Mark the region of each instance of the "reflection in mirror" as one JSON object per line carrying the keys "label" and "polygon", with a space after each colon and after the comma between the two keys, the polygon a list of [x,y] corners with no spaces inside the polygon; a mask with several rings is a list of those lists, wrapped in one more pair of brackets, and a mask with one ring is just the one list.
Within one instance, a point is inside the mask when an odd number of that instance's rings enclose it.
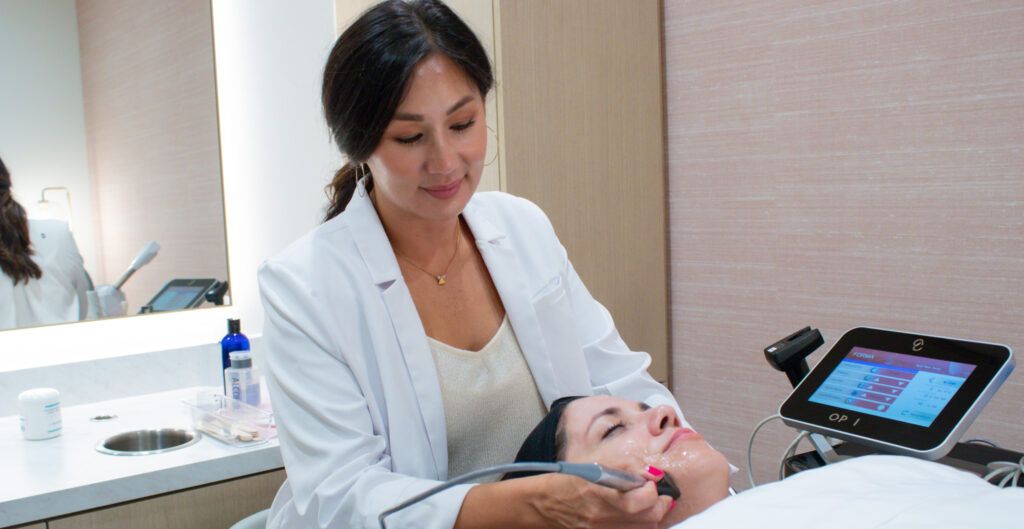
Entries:
{"label": "reflection in mirror", "polygon": [[[0,280],[0,329],[220,304],[227,295],[227,261],[216,99],[211,9],[209,0],[48,0],[44,2],[0,0],[0,155],[9,174],[9,184],[0,178],[1,263],[8,253],[30,263],[23,274],[5,265]],[[32,254],[18,250],[16,233],[27,234]]]}

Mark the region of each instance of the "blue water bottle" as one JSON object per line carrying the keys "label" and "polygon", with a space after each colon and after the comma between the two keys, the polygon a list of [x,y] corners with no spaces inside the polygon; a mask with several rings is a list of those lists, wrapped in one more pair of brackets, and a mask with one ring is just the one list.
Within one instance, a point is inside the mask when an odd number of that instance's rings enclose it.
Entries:
{"label": "blue water bottle", "polygon": [[[224,381],[223,370],[231,367],[230,353],[236,351],[250,351],[250,344],[248,339],[240,330],[240,319],[228,319],[228,334],[221,340],[222,358],[222,373],[221,380]],[[224,391],[225,395],[230,395],[225,384]]]}

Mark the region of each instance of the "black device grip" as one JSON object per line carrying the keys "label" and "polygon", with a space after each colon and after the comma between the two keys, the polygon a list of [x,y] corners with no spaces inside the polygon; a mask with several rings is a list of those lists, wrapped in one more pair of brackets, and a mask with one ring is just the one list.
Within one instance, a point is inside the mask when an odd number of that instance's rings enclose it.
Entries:
{"label": "black device grip", "polygon": [[678,500],[681,495],[681,491],[675,483],[671,476],[667,473],[665,473],[661,480],[658,481],[656,487],[658,495],[665,495],[669,496],[674,500]]}

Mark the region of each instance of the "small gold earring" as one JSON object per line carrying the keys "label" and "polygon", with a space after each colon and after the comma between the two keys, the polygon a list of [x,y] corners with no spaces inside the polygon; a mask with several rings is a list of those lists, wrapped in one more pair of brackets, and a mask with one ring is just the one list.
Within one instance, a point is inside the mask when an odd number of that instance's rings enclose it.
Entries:
{"label": "small gold earring", "polygon": [[[364,170],[364,164],[360,164],[357,168],[356,179],[356,187],[361,198],[366,196],[365,184],[366,186],[366,174]],[[361,179],[363,183],[363,186],[358,185]]]}

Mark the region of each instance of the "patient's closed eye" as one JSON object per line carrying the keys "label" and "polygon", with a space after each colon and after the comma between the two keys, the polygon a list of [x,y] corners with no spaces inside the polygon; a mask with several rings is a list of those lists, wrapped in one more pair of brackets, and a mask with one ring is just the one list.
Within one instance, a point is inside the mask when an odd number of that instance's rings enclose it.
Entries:
{"label": "patient's closed eye", "polygon": [[614,433],[621,428],[623,431],[625,428],[625,424],[622,422],[618,422],[607,429],[601,438],[602,441],[608,438]]}

